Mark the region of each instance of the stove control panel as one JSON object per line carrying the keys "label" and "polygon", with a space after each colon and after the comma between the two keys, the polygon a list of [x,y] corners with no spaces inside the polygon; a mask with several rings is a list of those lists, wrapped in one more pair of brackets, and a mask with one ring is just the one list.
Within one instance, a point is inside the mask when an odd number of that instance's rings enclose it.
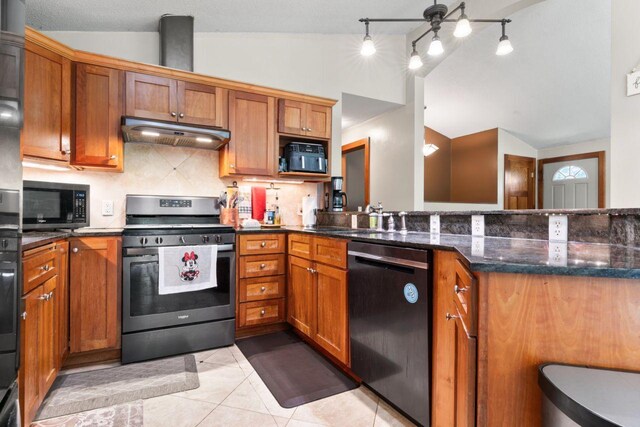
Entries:
{"label": "stove control panel", "polygon": [[125,234],[123,237],[123,247],[128,248],[142,248],[176,246],[214,245],[212,244],[223,245],[235,244],[235,233],[197,233],[192,234],[147,234],[141,235]]}
{"label": "stove control panel", "polygon": [[160,199],[160,207],[167,208],[191,208],[192,206],[192,200],[186,199]]}

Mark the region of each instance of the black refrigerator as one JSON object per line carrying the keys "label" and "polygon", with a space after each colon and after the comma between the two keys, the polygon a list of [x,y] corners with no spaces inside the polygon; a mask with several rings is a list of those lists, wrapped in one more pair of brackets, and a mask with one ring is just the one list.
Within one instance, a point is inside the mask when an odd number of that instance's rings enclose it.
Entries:
{"label": "black refrigerator", "polygon": [[19,359],[20,298],[22,293],[22,281],[20,269],[20,196],[22,185],[22,168],[20,156],[20,131],[23,120],[23,91],[25,4],[24,0],[0,0],[0,74],[0,143],[0,427],[20,426],[17,378]]}

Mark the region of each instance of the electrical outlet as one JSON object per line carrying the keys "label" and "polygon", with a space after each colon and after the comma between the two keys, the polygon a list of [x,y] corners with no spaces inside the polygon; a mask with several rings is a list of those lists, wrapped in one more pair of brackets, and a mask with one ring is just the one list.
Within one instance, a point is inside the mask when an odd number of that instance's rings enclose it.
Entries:
{"label": "electrical outlet", "polygon": [[549,215],[549,241],[562,242],[568,242],[568,217],[565,215]]}
{"label": "electrical outlet", "polygon": [[555,266],[567,267],[567,261],[568,247],[567,243],[557,242],[550,242],[548,250],[549,254],[549,264]]}
{"label": "electrical outlet", "polygon": [[351,228],[353,229],[357,229],[358,227],[358,215],[351,215]]}
{"label": "electrical outlet", "polygon": [[102,215],[105,216],[113,216],[114,214],[114,202],[111,200],[103,200],[102,203]]}
{"label": "electrical outlet", "polygon": [[471,248],[472,256],[480,257],[484,257],[484,237],[472,237],[472,246]]}
{"label": "electrical outlet", "polygon": [[431,233],[430,236],[430,243],[434,245],[440,245],[440,235],[437,233]]}
{"label": "electrical outlet", "polygon": [[440,232],[440,216],[438,215],[431,215],[430,218],[430,233],[435,234],[439,234]]}
{"label": "electrical outlet", "polygon": [[472,236],[484,236],[485,227],[484,220],[484,216],[482,215],[472,215],[471,223],[472,227]]}

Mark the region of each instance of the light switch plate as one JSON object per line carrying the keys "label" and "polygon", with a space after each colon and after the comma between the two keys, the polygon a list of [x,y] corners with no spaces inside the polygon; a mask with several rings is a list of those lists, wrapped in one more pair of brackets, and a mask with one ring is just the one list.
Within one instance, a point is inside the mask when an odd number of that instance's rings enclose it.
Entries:
{"label": "light switch plate", "polygon": [[103,200],[102,203],[102,215],[105,216],[113,216],[114,214],[114,204],[113,200]]}
{"label": "light switch plate", "polygon": [[435,234],[439,234],[440,232],[440,216],[438,215],[431,215],[430,218],[430,233]]}
{"label": "light switch plate", "polygon": [[548,252],[549,260],[549,264],[554,266],[567,267],[568,251],[568,247],[567,243],[559,242],[550,242]]}
{"label": "light switch plate", "polygon": [[485,227],[484,220],[484,216],[482,215],[472,215],[471,223],[472,227],[472,236],[484,236]]}
{"label": "light switch plate", "polygon": [[565,215],[549,215],[549,241],[558,242],[568,242],[568,217]]}

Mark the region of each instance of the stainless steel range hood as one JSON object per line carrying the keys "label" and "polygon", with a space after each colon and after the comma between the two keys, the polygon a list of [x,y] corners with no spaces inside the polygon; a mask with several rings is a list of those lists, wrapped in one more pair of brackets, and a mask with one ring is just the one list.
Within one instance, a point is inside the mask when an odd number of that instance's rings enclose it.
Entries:
{"label": "stainless steel range hood", "polygon": [[127,116],[122,117],[122,129],[124,141],[128,143],[145,143],[167,145],[171,146],[196,148],[214,150],[218,150],[225,146],[229,141],[231,136],[228,130],[204,126],[186,125],[175,122],[171,122],[143,119]]}

